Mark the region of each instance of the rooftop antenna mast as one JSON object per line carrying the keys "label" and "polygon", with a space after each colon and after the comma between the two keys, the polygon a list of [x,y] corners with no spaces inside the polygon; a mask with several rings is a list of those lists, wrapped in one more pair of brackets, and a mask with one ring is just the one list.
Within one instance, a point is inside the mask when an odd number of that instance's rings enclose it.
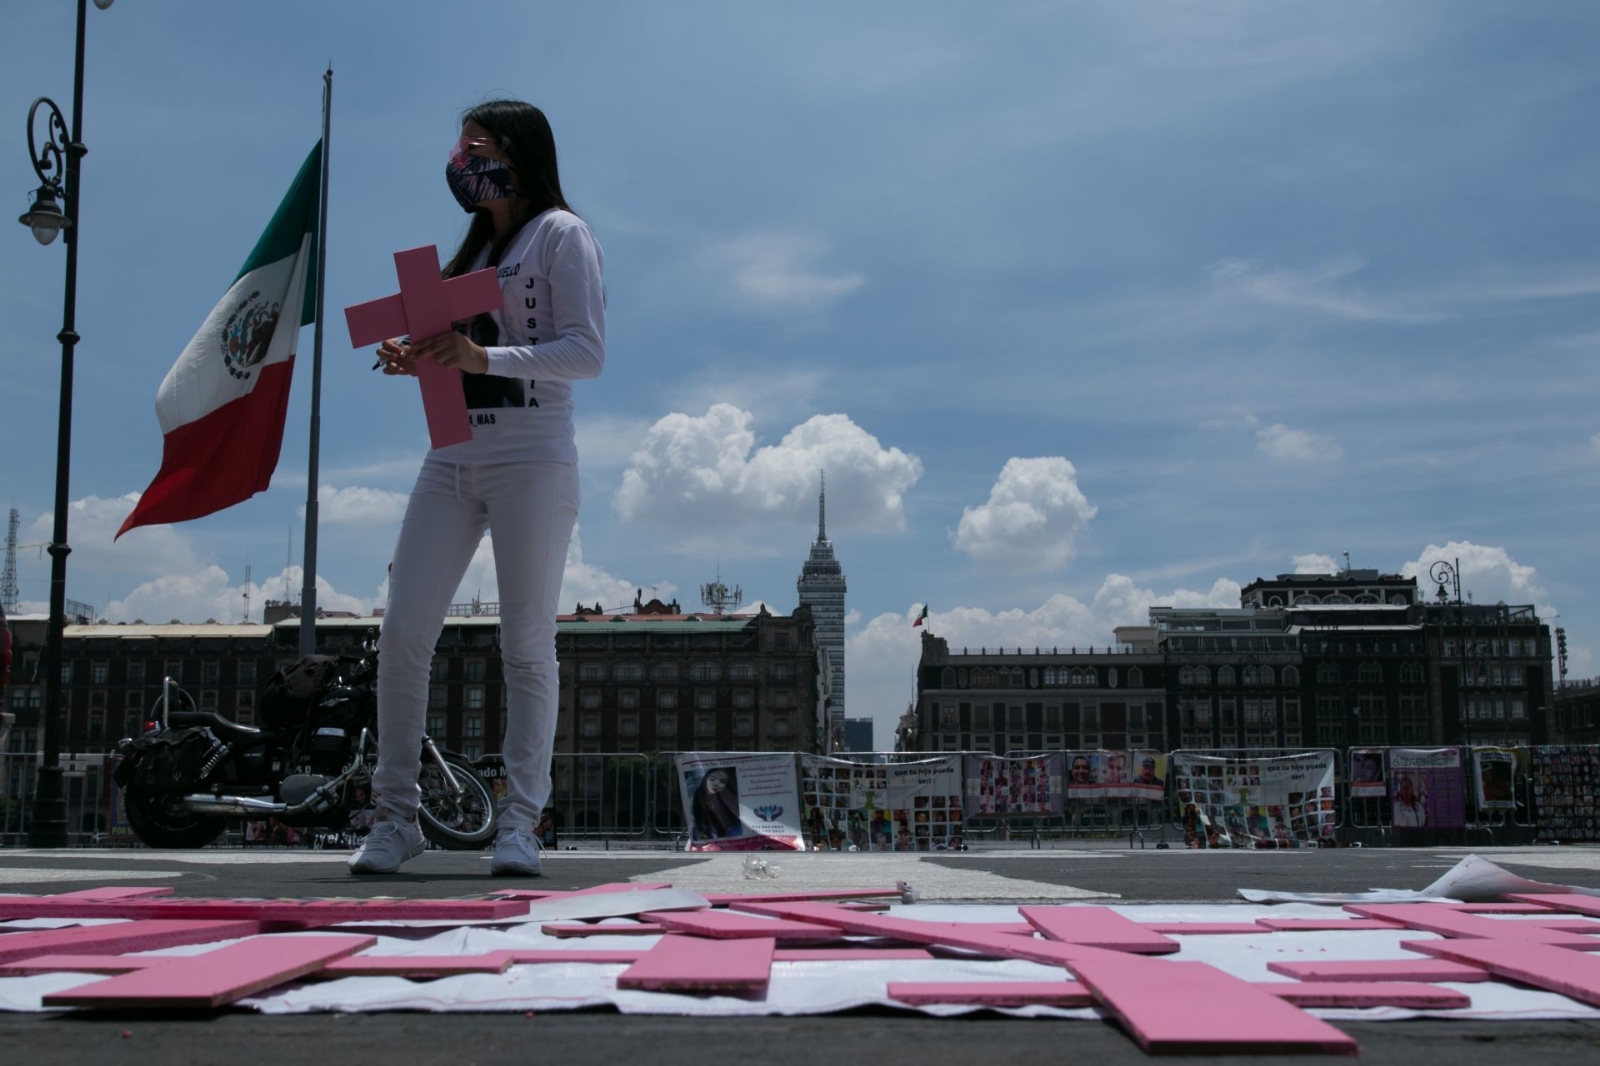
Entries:
{"label": "rooftop antenna mast", "polygon": [[721,580],[719,565],[717,577],[713,582],[701,586],[702,603],[711,609],[716,616],[721,616],[731,610],[737,610],[742,602],[742,589],[737,586],[731,588]]}
{"label": "rooftop antenna mast", "polygon": [[8,616],[17,614],[20,603],[20,591],[18,583],[16,565],[16,555],[20,514],[18,508],[11,508],[9,512],[8,529],[3,574],[0,578],[0,603]]}
{"label": "rooftop antenna mast", "polygon": [[244,603],[243,624],[250,624],[251,617],[252,568],[247,558],[243,596]]}

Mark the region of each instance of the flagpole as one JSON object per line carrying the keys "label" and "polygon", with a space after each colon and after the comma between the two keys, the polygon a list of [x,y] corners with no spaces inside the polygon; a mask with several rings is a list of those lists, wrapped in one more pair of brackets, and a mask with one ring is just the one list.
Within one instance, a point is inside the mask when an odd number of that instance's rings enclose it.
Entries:
{"label": "flagpole", "polygon": [[299,651],[301,655],[314,654],[316,647],[316,555],[317,551],[321,381],[327,238],[327,216],[331,120],[332,70],[331,61],[324,75],[324,96],[319,213],[317,235],[317,259],[307,497],[305,512],[303,583],[299,633]]}

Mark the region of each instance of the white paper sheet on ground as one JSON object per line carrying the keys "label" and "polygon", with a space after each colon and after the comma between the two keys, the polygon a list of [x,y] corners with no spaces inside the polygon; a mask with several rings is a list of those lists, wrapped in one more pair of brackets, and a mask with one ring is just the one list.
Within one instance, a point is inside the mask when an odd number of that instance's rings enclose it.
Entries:
{"label": "white paper sheet on ground", "polygon": [[526,914],[507,918],[460,921],[447,919],[343,922],[337,928],[378,927],[425,929],[430,928],[480,926],[500,926],[630,916],[646,912],[703,909],[711,906],[706,899],[694,892],[674,888],[600,893],[533,902]]}
{"label": "white paper sheet on ground", "polygon": [[1364,892],[1342,893],[1284,892],[1241,888],[1237,890],[1241,897],[1253,903],[1293,902],[1316,903],[1392,903],[1434,901],[1477,902],[1493,901],[1508,893],[1574,893],[1600,897],[1600,889],[1560,885],[1525,879],[1474,853],[1465,857],[1453,868],[1429,886],[1419,890],[1393,889],[1374,889]]}

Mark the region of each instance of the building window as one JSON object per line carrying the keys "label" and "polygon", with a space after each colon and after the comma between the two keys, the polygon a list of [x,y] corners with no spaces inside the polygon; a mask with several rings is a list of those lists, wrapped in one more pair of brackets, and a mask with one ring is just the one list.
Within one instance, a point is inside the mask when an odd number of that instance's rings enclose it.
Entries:
{"label": "building window", "polygon": [[1421,664],[1413,662],[1409,662],[1400,664],[1399,671],[1399,679],[1401,683],[1410,684],[1418,684],[1424,682],[1424,670]]}
{"label": "building window", "polygon": [[1217,675],[1217,684],[1220,686],[1233,686],[1236,682],[1234,669],[1230,666],[1225,665],[1218,668]]}
{"label": "building window", "polygon": [[755,695],[753,690],[747,689],[736,689],[733,694],[733,706],[738,709],[750,709],[754,707],[755,703]]}
{"label": "building window", "polygon": [[694,695],[694,701],[697,709],[710,709],[715,707],[716,703],[715,691],[702,689],[696,691]]}
{"label": "building window", "polygon": [[751,662],[741,661],[732,664],[729,671],[729,680],[736,682],[748,682],[755,681],[757,677],[757,667]]}
{"label": "building window", "polygon": [[204,660],[201,667],[201,685],[217,685],[220,681],[220,663],[216,660]]}
{"label": "building window", "polygon": [[[91,664],[91,684],[98,685],[103,685],[107,684],[109,671],[109,664],[105,661],[96,661]],[[209,683],[216,683],[214,679]]]}
{"label": "building window", "polygon": [[133,659],[127,662],[126,671],[126,683],[131,686],[143,684],[145,679],[145,663],[143,659]]}
{"label": "building window", "polygon": [[956,674],[954,668],[946,667],[941,672],[941,678],[940,683],[942,688],[950,689],[956,687]]}
{"label": "building window", "polygon": [[618,722],[618,735],[625,737],[634,737],[638,735],[639,720],[637,715],[619,715]]}
{"label": "building window", "polygon": [[695,729],[697,737],[702,738],[714,737],[716,732],[715,719],[708,715],[697,715]]}
{"label": "building window", "polygon": [[790,736],[791,726],[789,716],[785,715],[776,715],[772,721],[772,735],[776,738],[786,738]]}
{"label": "building window", "polygon": [[775,682],[787,682],[792,679],[793,673],[791,664],[786,662],[772,663],[771,670],[771,679]]}
{"label": "building window", "polygon": [[143,711],[143,701],[142,694],[138,692],[130,691],[125,694],[125,710],[130,715],[141,715]]}
{"label": "building window", "polygon": [[1524,683],[1524,674],[1523,667],[1519,665],[1513,665],[1506,668],[1507,678],[1507,684],[1513,687],[1521,687]]}
{"label": "building window", "polygon": [[659,738],[672,738],[676,736],[677,728],[677,716],[673,714],[658,714],[656,722],[656,733]]}
{"label": "building window", "polygon": [[733,726],[734,737],[747,738],[753,735],[753,716],[748,714],[734,715]]}
{"label": "building window", "polygon": [[106,692],[102,689],[91,690],[89,697],[89,706],[90,710],[104,710],[106,703]]}
{"label": "building window", "polygon": [[603,663],[590,661],[580,665],[578,675],[580,682],[599,682],[605,680],[605,667]]}
{"label": "building window", "polygon": [[1140,688],[1144,687],[1144,681],[1141,668],[1136,666],[1128,669],[1128,685],[1132,688]]}
{"label": "building window", "polygon": [[[238,672],[238,683],[242,685],[254,685],[256,681],[256,662],[249,660],[239,661],[237,668]],[[140,679],[142,683],[142,664],[141,662]]]}
{"label": "building window", "polygon": [[446,690],[444,686],[438,685],[431,685],[429,689],[427,708],[434,710],[444,709],[447,705]]}
{"label": "building window", "polygon": [[473,659],[465,661],[465,680],[469,682],[484,682],[486,678],[486,663],[482,660]]}
{"label": "building window", "polygon": [[465,744],[463,754],[467,760],[475,762],[482,757],[482,749],[480,744],[473,743]]}
{"label": "building window", "polygon": [[601,734],[601,724],[599,715],[582,715],[580,725],[580,734],[583,738],[590,739],[599,738]]}
{"label": "building window", "polygon": [[669,709],[678,707],[678,691],[670,689],[664,689],[656,691],[656,704],[658,708]]}
{"label": "building window", "polygon": [[623,689],[618,692],[618,707],[625,709],[636,709],[639,705],[639,691],[636,689]]}
{"label": "building window", "polygon": [[467,714],[464,719],[464,736],[471,738],[481,737],[483,733],[483,716],[479,714]]}
{"label": "building window", "polygon": [[580,699],[580,704],[583,709],[596,709],[600,707],[602,694],[599,690],[593,689],[589,689],[581,692]]}
{"label": "building window", "polygon": [[469,710],[479,710],[485,706],[485,689],[482,685],[467,686],[465,693],[465,707]]}
{"label": "building window", "polygon": [[645,668],[642,663],[634,662],[617,663],[613,671],[613,679],[619,682],[636,683],[644,681],[646,676]]}
{"label": "building window", "polygon": [[445,683],[448,679],[448,660],[437,657],[430,662],[430,681],[434,683]]}
{"label": "building window", "polygon": [[771,703],[774,708],[790,708],[793,704],[793,698],[792,693],[786,690],[771,692]]}
{"label": "building window", "polygon": [[783,631],[778,631],[773,634],[774,651],[788,651],[790,647],[790,633]]}
{"label": "building window", "polygon": [[714,661],[700,661],[692,664],[689,673],[690,680],[700,682],[713,682],[720,680],[720,666]]}
{"label": "building window", "polygon": [[216,712],[218,705],[218,697],[217,690],[202,690],[200,694],[200,699],[199,710],[206,711]]}
{"label": "building window", "polygon": [[1382,672],[1380,664],[1373,662],[1362,662],[1358,668],[1358,681],[1362,683],[1380,683],[1382,679]]}
{"label": "building window", "polygon": [[1515,697],[1510,700],[1511,717],[1514,719],[1521,719],[1526,717],[1525,701],[1519,697]]}
{"label": "building window", "polygon": [[677,662],[659,662],[652,667],[652,678],[659,683],[676,683],[679,678],[679,668]]}
{"label": "building window", "polygon": [[1339,682],[1339,673],[1338,664],[1333,662],[1323,662],[1318,664],[1316,678],[1318,684],[1335,683]]}
{"label": "building window", "polygon": [[433,737],[438,737],[443,735],[445,730],[445,717],[441,714],[428,714],[426,720],[426,730],[429,735]]}
{"label": "building window", "polygon": [[1299,673],[1298,668],[1291,666],[1285,666],[1282,671],[1282,684],[1286,687],[1298,687],[1300,683]]}
{"label": "building window", "polygon": [[61,685],[70,685],[72,682],[73,664],[70,662],[64,662],[61,667]]}

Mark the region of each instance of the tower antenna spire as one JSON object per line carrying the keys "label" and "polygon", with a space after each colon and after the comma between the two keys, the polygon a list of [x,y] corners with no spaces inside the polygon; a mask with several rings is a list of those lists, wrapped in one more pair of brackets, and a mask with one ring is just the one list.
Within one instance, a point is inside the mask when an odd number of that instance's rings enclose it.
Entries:
{"label": "tower antenna spire", "polygon": [[825,517],[826,477],[824,468],[821,472],[821,487],[819,495],[819,522],[818,543],[826,543]]}

